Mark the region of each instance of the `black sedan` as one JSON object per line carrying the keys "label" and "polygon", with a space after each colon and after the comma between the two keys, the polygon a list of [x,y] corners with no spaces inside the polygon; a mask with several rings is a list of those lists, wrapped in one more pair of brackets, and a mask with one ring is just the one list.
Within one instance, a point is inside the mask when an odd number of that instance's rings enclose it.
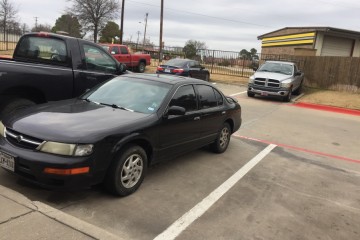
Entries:
{"label": "black sedan", "polygon": [[94,88],[78,98],[34,106],[20,111],[13,115],[5,117],[0,124],[0,166],[7,170],[44,187],[66,189],[87,187],[103,182],[112,193],[123,196],[133,193],[141,184],[149,165],[165,159],[170,159],[189,151],[208,145],[215,153],[222,153],[227,149],[231,134],[238,130],[241,124],[241,108],[237,101],[229,97],[225,97],[218,89],[203,81],[182,77],[153,75],[149,74],[130,74],[120,76]]}
{"label": "black sedan", "polygon": [[171,59],[164,64],[157,67],[157,69],[156,73],[161,74],[169,74],[183,76],[195,78],[200,79],[207,81],[209,81],[210,77],[210,75],[209,71],[202,66],[200,64],[198,61],[187,59]]}

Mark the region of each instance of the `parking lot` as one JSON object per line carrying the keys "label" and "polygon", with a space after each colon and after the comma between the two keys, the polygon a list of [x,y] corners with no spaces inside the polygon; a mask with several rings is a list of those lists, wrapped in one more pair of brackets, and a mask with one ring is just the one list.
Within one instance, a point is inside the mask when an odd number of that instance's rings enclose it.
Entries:
{"label": "parking lot", "polygon": [[74,192],[59,192],[45,190],[29,184],[2,170],[0,172],[0,184],[21,193],[32,200],[43,202],[67,213],[104,229],[124,239],[360,239],[360,152],[359,147],[360,117],[356,116],[296,107],[291,103],[284,103],[276,99],[246,97],[246,87],[221,84],[216,84],[225,94],[234,96],[241,103],[243,122],[241,128],[233,135],[228,150],[220,155],[214,154],[206,149],[201,149],[173,160],[161,163],[151,167],[142,185],[136,193],[124,198],[116,198],[108,194],[98,186],[91,189]]}

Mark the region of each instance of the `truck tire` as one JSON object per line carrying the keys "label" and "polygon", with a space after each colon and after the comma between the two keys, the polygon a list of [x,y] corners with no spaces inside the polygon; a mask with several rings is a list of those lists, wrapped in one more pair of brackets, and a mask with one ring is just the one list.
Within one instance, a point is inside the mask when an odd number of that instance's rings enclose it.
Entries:
{"label": "truck tire", "polygon": [[143,73],[145,71],[146,65],[144,62],[139,62],[138,69],[137,69],[139,73]]}
{"label": "truck tire", "polygon": [[29,107],[34,105],[36,104],[32,101],[24,98],[11,98],[6,101],[0,106],[0,119],[10,114],[11,114],[20,109]]}
{"label": "truck tire", "polygon": [[255,94],[249,91],[247,91],[247,96],[250,97],[254,97],[255,95]]}
{"label": "truck tire", "polygon": [[294,92],[295,95],[300,95],[302,91],[302,81],[301,84],[299,86]]}
{"label": "truck tire", "polygon": [[290,102],[291,100],[292,92],[292,88],[290,88],[289,91],[289,93],[285,96],[282,98],[283,102]]}

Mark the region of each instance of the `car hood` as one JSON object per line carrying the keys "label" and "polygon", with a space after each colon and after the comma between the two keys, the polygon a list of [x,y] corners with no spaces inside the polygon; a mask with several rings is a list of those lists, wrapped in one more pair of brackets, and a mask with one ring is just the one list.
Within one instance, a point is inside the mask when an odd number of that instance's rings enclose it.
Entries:
{"label": "car hood", "polygon": [[25,110],[21,111],[9,118],[5,119],[5,125],[10,128],[21,133],[41,139],[51,141],[70,143],[89,143],[94,142],[108,135],[123,133],[132,129],[140,125],[148,124],[152,115],[127,111],[80,100],[67,100],[63,101],[50,103],[35,106]]}
{"label": "car hood", "polygon": [[292,75],[288,75],[279,73],[269,72],[255,72],[254,75],[255,78],[265,78],[279,80],[280,82],[290,78],[292,77]]}

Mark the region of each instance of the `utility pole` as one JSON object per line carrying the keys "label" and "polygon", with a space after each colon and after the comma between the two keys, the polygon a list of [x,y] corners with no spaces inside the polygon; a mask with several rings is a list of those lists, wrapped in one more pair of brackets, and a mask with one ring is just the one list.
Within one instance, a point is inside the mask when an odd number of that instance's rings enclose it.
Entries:
{"label": "utility pole", "polygon": [[139,35],[142,33],[140,31],[137,31],[137,36],[138,34],[137,39],[136,47],[136,51],[137,53],[138,49]]}
{"label": "utility pole", "polygon": [[35,21],[35,31],[38,31],[38,17],[34,17]]}
{"label": "utility pole", "polygon": [[159,50],[159,64],[162,60],[162,51],[163,45],[162,47],[163,40],[162,42],[163,30],[163,14],[164,4],[164,0],[161,0],[161,8],[160,25],[160,42],[159,47],[160,45]]}
{"label": "utility pole", "polygon": [[120,37],[120,44],[123,44],[123,28],[124,16],[124,12],[125,0],[122,0],[121,15],[121,23],[120,32],[121,30]]}
{"label": "utility pole", "polygon": [[143,47],[143,52],[145,48],[146,33],[147,25],[148,13],[146,13],[145,20],[145,28],[144,32]]}

